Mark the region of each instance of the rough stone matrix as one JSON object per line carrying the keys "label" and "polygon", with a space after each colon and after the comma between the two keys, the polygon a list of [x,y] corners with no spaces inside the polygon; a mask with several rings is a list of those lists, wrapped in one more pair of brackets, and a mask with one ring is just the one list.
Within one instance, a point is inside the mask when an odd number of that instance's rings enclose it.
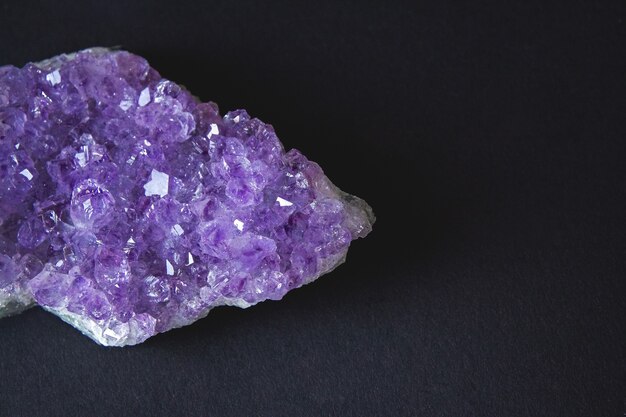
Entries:
{"label": "rough stone matrix", "polygon": [[0,317],[18,313],[36,304],[64,319],[101,345],[120,346],[141,343],[152,335],[195,322],[219,304],[247,307],[267,299],[279,300],[290,290],[310,282],[344,262],[350,242],[369,233],[375,218],[365,201],[340,191],[326,178],[320,167],[296,150],[285,151],[271,126],[251,117],[243,110],[232,111],[221,117],[214,102],[202,103],[179,85],[161,77],[143,58],[124,51],[94,48],[18,68],[11,66],[0,67]]}

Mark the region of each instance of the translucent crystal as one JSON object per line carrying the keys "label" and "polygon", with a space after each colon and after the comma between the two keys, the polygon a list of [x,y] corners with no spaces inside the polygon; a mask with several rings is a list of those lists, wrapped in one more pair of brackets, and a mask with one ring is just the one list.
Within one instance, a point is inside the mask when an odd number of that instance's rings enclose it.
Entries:
{"label": "translucent crystal", "polygon": [[344,261],[351,240],[368,235],[375,219],[369,206],[358,198],[341,192],[327,179],[319,166],[294,149],[286,153],[272,126],[249,116],[245,110],[235,110],[221,117],[215,103],[202,103],[179,85],[163,78],[142,58],[124,51],[96,48],[54,58],[19,69],[11,66],[0,67],[0,316],[18,313],[35,303],[64,319],[100,344],[114,346],[137,344],[157,333],[194,322],[219,304],[247,307],[263,300],[282,298],[287,291],[310,282]]}

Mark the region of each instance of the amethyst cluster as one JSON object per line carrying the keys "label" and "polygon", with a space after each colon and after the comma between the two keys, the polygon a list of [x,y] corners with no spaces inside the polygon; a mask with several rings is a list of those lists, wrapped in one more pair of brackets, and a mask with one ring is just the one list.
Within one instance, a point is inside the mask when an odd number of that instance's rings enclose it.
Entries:
{"label": "amethyst cluster", "polygon": [[343,262],[351,241],[369,234],[375,217],[365,201],[340,191],[326,178],[320,167],[296,150],[285,151],[271,126],[251,117],[242,109],[221,116],[214,102],[202,103],[179,85],[161,77],[143,58],[123,51],[94,48],[18,68],[11,66],[0,67],[0,316],[12,315],[36,304],[60,317],[102,345],[119,346],[141,343],[152,335],[195,322],[219,304],[246,307],[267,299],[279,300],[290,290],[310,282]]}

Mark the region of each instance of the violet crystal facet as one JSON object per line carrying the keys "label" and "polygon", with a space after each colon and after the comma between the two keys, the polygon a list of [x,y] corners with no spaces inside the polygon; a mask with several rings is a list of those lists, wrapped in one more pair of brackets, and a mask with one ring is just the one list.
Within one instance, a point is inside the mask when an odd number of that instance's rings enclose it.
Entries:
{"label": "violet crystal facet", "polygon": [[267,299],[279,300],[290,290],[310,282],[343,262],[351,241],[369,234],[375,218],[365,201],[340,191],[326,178],[320,167],[296,150],[285,151],[271,126],[251,117],[242,109],[220,116],[214,102],[202,103],[179,85],[161,77],[143,58],[123,51],[95,48],[19,68],[11,66],[0,67],[0,317],[17,313],[35,304],[59,316],[102,345],[119,346],[141,343],[152,335],[195,322],[219,304],[246,307]]}

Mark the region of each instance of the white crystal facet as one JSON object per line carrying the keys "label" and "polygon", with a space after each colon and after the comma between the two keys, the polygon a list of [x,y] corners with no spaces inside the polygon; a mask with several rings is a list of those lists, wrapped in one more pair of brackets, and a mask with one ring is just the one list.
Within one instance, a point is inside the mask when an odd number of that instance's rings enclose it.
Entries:
{"label": "white crystal facet", "polygon": [[281,207],[285,207],[292,206],[293,204],[293,203],[280,197],[277,197],[276,201],[278,202]]}
{"label": "white crystal facet", "polygon": [[163,197],[168,194],[169,182],[169,175],[161,172],[157,170],[153,169],[151,173],[151,180],[144,185],[145,193],[146,196],[157,195]]}
{"label": "white crystal facet", "polygon": [[27,169],[25,169],[21,171],[20,174],[29,180],[29,181],[32,180],[33,176],[31,172]]}
{"label": "white crystal facet", "polygon": [[214,123],[210,124],[210,130],[208,134],[208,135],[209,140],[213,135],[218,134],[219,134],[219,130],[218,126]]}
{"label": "white crystal facet", "polygon": [[51,72],[46,75],[46,80],[53,86],[59,84],[61,81],[61,76],[59,71],[58,69],[52,72]]}
{"label": "white crystal facet", "polygon": [[150,101],[150,95],[149,88],[146,87],[146,88],[141,91],[138,101],[138,105],[141,107],[146,106]]}

